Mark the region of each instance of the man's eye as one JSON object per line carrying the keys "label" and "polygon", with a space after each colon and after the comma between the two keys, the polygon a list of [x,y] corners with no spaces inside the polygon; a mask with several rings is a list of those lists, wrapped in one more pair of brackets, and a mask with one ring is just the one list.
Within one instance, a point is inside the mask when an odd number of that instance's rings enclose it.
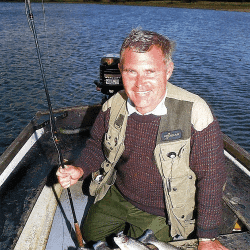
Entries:
{"label": "man's eye", "polygon": [[147,70],[146,73],[147,75],[151,75],[155,73],[155,71],[153,70]]}
{"label": "man's eye", "polygon": [[150,77],[154,77],[156,72],[153,70],[148,70],[145,72],[145,76]]}
{"label": "man's eye", "polygon": [[126,69],[126,73],[130,75],[136,75],[136,71],[128,69],[127,71]]}

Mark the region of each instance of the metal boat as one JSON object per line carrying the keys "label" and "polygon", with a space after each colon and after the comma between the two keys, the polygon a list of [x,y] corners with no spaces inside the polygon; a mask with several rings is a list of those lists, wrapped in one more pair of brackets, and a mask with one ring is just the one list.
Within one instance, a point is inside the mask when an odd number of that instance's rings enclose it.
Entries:
{"label": "metal boat", "polygon": [[[20,250],[26,249],[35,250],[77,249],[77,243],[70,206],[67,197],[67,192],[57,183],[56,172],[59,162],[57,149],[52,138],[51,117],[51,111],[39,111],[26,127],[4,153],[0,158],[0,246],[1,250],[9,249]],[[249,250],[250,242],[250,197],[249,193],[250,187],[250,154],[224,134],[224,150],[228,175],[223,197],[224,219],[219,240],[231,250],[242,249]],[[72,162],[77,158],[89,137],[89,132],[102,105],[98,105],[71,107],[53,110],[55,125],[57,129],[56,139],[65,160]],[[119,58],[110,55],[102,58],[100,68],[100,82],[95,82],[98,89],[102,91],[105,100],[122,88],[121,76],[118,67]],[[89,176],[84,182],[80,181],[74,186],[70,188],[78,221],[82,221],[93,201],[88,192]],[[190,240],[174,241],[170,243],[184,249],[197,249],[197,239],[188,239]]]}
{"label": "metal boat", "polygon": [[[65,192],[57,182],[55,175],[57,167],[57,154],[51,138],[50,126],[48,120],[48,112],[38,112],[34,118],[20,134],[0,158],[0,162],[1,232],[0,249],[57,249],[55,245],[59,246],[59,249],[77,249],[77,245],[68,202],[65,198]],[[249,249],[250,243],[250,197],[249,193],[250,187],[250,154],[224,134],[224,147],[228,177],[223,197],[224,205],[224,223],[221,229],[220,241],[230,249]],[[89,135],[89,131],[102,105],[72,107],[54,110],[58,132],[57,137],[65,159],[72,161],[79,155]],[[84,207],[88,208],[92,201],[87,189],[88,181],[81,182],[71,188],[79,221],[84,217]],[[182,245],[183,249],[194,249],[198,242],[194,239],[172,243],[176,245]],[[61,247],[65,244],[70,244],[66,247]],[[241,225],[237,230],[236,225]]]}

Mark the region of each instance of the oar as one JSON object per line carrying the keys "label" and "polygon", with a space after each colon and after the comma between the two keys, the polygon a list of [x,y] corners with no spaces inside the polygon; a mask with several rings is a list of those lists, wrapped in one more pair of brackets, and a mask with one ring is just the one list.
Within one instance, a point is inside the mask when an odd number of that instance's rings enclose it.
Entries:
{"label": "oar", "polygon": [[[55,120],[53,112],[49,94],[46,81],[41,55],[38,40],[33,16],[31,7],[30,0],[25,0],[25,7],[29,25],[32,32],[33,33],[36,46],[36,49],[38,58],[44,86],[45,91],[49,110],[50,118],[50,124],[52,139],[56,148],[58,155],[59,166],[62,166],[62,168],[65,168],[62,154],[60,147],[57,142],[56,135],[57,129],[55,124]],[[82,235],[79,226],[76,216],[70,189],[68,187],[67,189],[68,195],[73,216],[76,235],[79,246],[81,250],[84,247]]]}

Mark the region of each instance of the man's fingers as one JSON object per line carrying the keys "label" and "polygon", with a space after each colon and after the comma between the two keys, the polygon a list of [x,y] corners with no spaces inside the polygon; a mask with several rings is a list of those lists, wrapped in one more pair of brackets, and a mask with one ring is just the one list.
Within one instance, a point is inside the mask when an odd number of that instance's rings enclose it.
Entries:
{"label": "man's fingers", "polygon": [[62,166],[59,167],[56,173],[57,176],[65,176],[69,175],[69,172],[68,174],[67,169],[70,167],[67,165],[65,165],[63,169]]}
{"label": "man's fingers", "polygon": [[64,168],[60,167],[58,169],[56,173],[57,177],[59,182],[63,188],[67,188],[70,186],[75,184],[83,175],[84,174],[82,169],[78,167],[76,167],[72,165],[64,165]]}
{"label": "man's fingers", "polygon": [[62,186],[66,189],[70,187],[71,185],[71,181],[70,181],[64,184],[66,185]]}
{"label": "man's fingers", "polygon": [[223,246],[218,240],[213,240],[215,241],[203,241],[199,242],[198,249],[199,250],[229,250],[229,249]]}
{"label": "man's fingers", "polygon": [[71,178],[63,178],[59,179],[59,182],[64,189],[65,187],[65,189],[71,186]]}

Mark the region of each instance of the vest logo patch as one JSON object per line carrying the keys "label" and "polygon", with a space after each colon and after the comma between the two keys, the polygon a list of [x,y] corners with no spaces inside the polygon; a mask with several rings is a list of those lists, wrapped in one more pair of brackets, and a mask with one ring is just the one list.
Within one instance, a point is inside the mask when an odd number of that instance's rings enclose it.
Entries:
{"label": "vest logo patch", "polygon": [[175,131],[170,131],[162,132],[161,135],[161,140],[164,141],[172,141],[177,140],[182,138],[182,130],[173,130]]}

